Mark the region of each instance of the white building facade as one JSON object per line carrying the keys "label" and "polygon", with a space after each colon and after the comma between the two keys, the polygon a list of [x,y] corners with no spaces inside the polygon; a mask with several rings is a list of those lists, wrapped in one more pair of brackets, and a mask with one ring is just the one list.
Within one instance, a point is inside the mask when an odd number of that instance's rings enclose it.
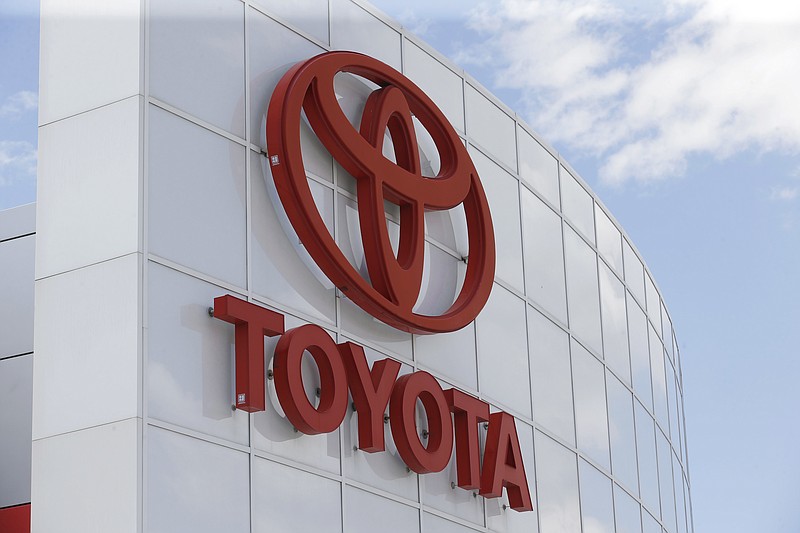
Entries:
{"label": "white building facade", "polygon": [[[0,420],[11,429],[0,436],[0,509],[30,503],[30,531],[211,532],[491,531],[685,533],[692,531],[680,355],[669,315],[651,275],[632,243],[587,185],[528,125],[463,71],[369,4],[351,0],[122,0],[117,2],[42,0],[38,198],[34,234],[32,205],[0,214],[0,258],[15,270],[0,281],[4,301],[0,361]],[[497,249],[494,283],[487,304],[473,322],[453,333],[411,334],[382,323],[353,303],[316,265],[287,220],[273,183],[264,131],[266,110],[279,79],[296,63],[331,50],[353,50],[379,60],[417,84],[441,110],[467,148],[488,197]],[[370,453],[358,448],[357,415],[350,408],[338,430],[312,436],[295,429],[280,404],[271,375],[277,336],[264,338],[266,410],[252,413],[235,408],[235,326],[209,316],[216,297],[230,295],[284,315],[286,330],[308,323],[322,327],[335,342],[362,345],[369,363],[388,358],[401,363],[400,375],[428,371],[444,389],[455,388],[513,416],[534,510],[512,511],[507,494],[491,499],[457,486],[455,454],[443,471],[418,475],[402,460],[386,423],[386,451]],[[303,162],[316,207],[336,243],[356,270],[366,274],[355,179],[323,146],[305,120],[301,126]],[[463,209],[426,213],[424,280],[415,310],[439,314],[458,296],[470,256]],[[336,100],[356,128],[373,85],[356,75],[336,75]],[[442,166],[434,144],[416,122],[422,175],[434,176]],[[312,399],[321,386],[316,365],[304,359],[304,383]],[[396,251],[401,213],[388,201],[385,220]],[[393,158],[392,138],[387,135],[383,153]],[[479,425],[482,447],[488,427]]]}

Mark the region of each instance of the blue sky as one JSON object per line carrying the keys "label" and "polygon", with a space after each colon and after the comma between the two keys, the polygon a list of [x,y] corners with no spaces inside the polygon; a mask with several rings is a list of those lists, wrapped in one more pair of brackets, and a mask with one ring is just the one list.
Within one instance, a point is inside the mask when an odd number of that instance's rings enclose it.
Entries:
{"label": "blue sky", "polygon": [[37,114],[39,35],[38,2],[31,0],[4,0],[0,10],[0,76],[0,210],[35,201],[36,150],[37,140]]}
{"label": "blue sky", "polygon": [[[746,532],[797,533],[800,529],[800,413],[800,343],[792,338],[800,327],[800,61],[800,4],[776,1],[676,0],[637,2],[630,0],[509,0],[486,2],[479,0],[374,0],[375,4],[459,64],[524,117],[533,128],[552,143],[593,188],[630,235],[650,267],[670,309],[682,351],[695,526],[697,532]],[[38,6],[33,0],[3,0],[0,15],[0,209],[35,201],[36,127],[38,80]]]}

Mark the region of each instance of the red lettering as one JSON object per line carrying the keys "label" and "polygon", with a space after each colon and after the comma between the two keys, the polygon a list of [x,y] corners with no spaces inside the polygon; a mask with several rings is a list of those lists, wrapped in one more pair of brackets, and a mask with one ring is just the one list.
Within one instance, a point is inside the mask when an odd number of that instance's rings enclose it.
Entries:
{"label": "red lettering", "polygon": [[284,319],[283,315],[229,295],[214,298],[214,317],[235,325],[235,362],[236,408],[249,412],[265,411],[265,380],[264,337],[284,334]]}
{"label": "red lettering", "polygon": [[484,455],[480,494],[489,498],[500,497],[502,493],[502,487],[506,488],[510,507],[518,511],[529,511],[533,509],[517,434],[514,419],[510,414],[503,412],[490,414],[486,446]]}
{"label": "red lettering", "polygon": [[[316,434],[332,432],[337,429],[344,419],[348,402],[346,370],[336,345],[328,333],[319,326],[308,324],[290,330],[280,339],[276,347],[273,366],[276,390],[279,401],[288,419],[300,431],[306,434]],[[305,392],[302,375],[302,359],[305,351],[309,351],[317,366],[320,378],[319,405],[314,407]]]}
{"label": "red lettering", "polygon": [[449,407],[454,416],[457,481],[458,486],[468,490],[480,488],[480,449],[478,429],[478,423],[489,421],[489,405],[474,397],[456,389],[451,389],[444,391]]}
{"label": "red lettering", "polygon": [[[453,444],[453,429],[448,406],[443,391],[434,377],[427,372],[418,371],[399,378],[394,386],[390,402],[390,423],[397,450],[404,462],[417,473],[439,472],[445,468],[451,456]],[[428,424],[427,447],[421,443],[416,424],[416,412],[417,398],[421,401],[424,408]]]}
{"label": "red lettering", "polygon": [[[397,378],[401,364],[389,358],[378,361],[370,368],[362,346],[349,342],[338,345],[323,328],[311,324],[298,327],[284,333],[284,315],[226,294],[214,299],[214,317],[235,324],[236,407],[249,412],[264,411],[266,400],[263,337],[281,335],[274,353],[274,377],[278,399],[289,421],[304,434],[328,433],[337,429],[343,421],[347,410],[349,388],[358,416],[358,447],[368,453],[385,450],[383,418],[388,403],[391,430],[400,456],[410,469],[420,474],[442,471],[448,463],[455,444],[458,486],[468,490],[477,489],[486,498],[500,497],[505,486],[511,508],[521,512],[533,509],[514,418],[506,412],[489,414],[489,404],[454,388],[443,391],[436,379],[427,372],[419,371]],[[309,353],[316,364],[320,378],[319,397],[316,408],[306,393],[302,375],[302,362],[305,351]],[[416,412],[418,400],[422,403],[427,421],[427,436],[419,434]],[[489,426],[481,468],[478,425],[488,420]]]}
{"label": "red lettering", "polygon": [[385,450],[384,424],[382,420],[401,366],[399,362],[387,358],[376,362],[370,371],[363,348],[358,345],[348,342],[338,346],[343,359],[347,373],[349,386],[358,416],[358,445],[360,449],[369,452],[376,452]]}

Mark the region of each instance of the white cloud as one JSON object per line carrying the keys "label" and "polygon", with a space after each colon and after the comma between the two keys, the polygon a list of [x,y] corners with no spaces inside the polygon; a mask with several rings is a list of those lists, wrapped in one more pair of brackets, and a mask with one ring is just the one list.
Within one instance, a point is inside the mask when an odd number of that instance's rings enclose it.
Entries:
{"label": "white cloud", "polygon": [[26,180],[34,180],[36,176],[37,156],[37,151],[30,143],[22,141],[0,141],[0,187],[12,185],[15,182]]}
{"label": "white cloud", "polygon": [[466,18],[469,11],[483,0],[370,0],[372,4],[395,19],[412,32],[429,40],[438,37],[449,39],[455,37],[451,32],[449,23],[456,25]]}
{"label": "white cloud", "polygon": [[30,91],[20,91],[7,98],[0,107],[0,117],[16,117],[28,111],[37,109],[38,105],[38,94]]}
{"label": "white cloud", "polygon": [[418,12],[407,7],[399,14],[398,19],[403,25],[417,35],[425,35],[429,30],[432,23],[431,18],[419,17]]}
{"label": "white cloud", "polygon": [[800,3],[768,0],[756,3],[740,0],[668,0],[639,3],[628,0],[505,0],[474,10],[471,25],[486,37],[477,47],[465,50],[460,60],[478,63],[492,61],[497,69],[496,85],[521,90],[524,110],[532,126],[550,141],[601,158],[600,177],[608,184],[618,184],[630,180],[647,181],[663,179],[683,174],[690,156],[702,154],[724,159],[739,151],[800,153],[800,100],[796,96],[800,81]]}
{"label": "white cloud", "polygon": [[772,200],[787,201],[791,201],[796,199],[800,193],[800,187],[777,187],[772,189],[770,197]]}

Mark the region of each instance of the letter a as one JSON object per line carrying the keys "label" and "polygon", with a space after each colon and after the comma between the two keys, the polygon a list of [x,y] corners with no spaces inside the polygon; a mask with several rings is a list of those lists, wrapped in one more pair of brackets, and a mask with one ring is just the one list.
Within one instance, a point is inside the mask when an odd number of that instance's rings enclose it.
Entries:
{"label": "letter a", "polygon": [[499,412],[490,415],[482,472],[480,494],[489,498],[501,496],[503,486],[507,491],[510,507],[517,511],[529,511],[533,508],[524,467],[514,420],[510,414],[503,412]]}

